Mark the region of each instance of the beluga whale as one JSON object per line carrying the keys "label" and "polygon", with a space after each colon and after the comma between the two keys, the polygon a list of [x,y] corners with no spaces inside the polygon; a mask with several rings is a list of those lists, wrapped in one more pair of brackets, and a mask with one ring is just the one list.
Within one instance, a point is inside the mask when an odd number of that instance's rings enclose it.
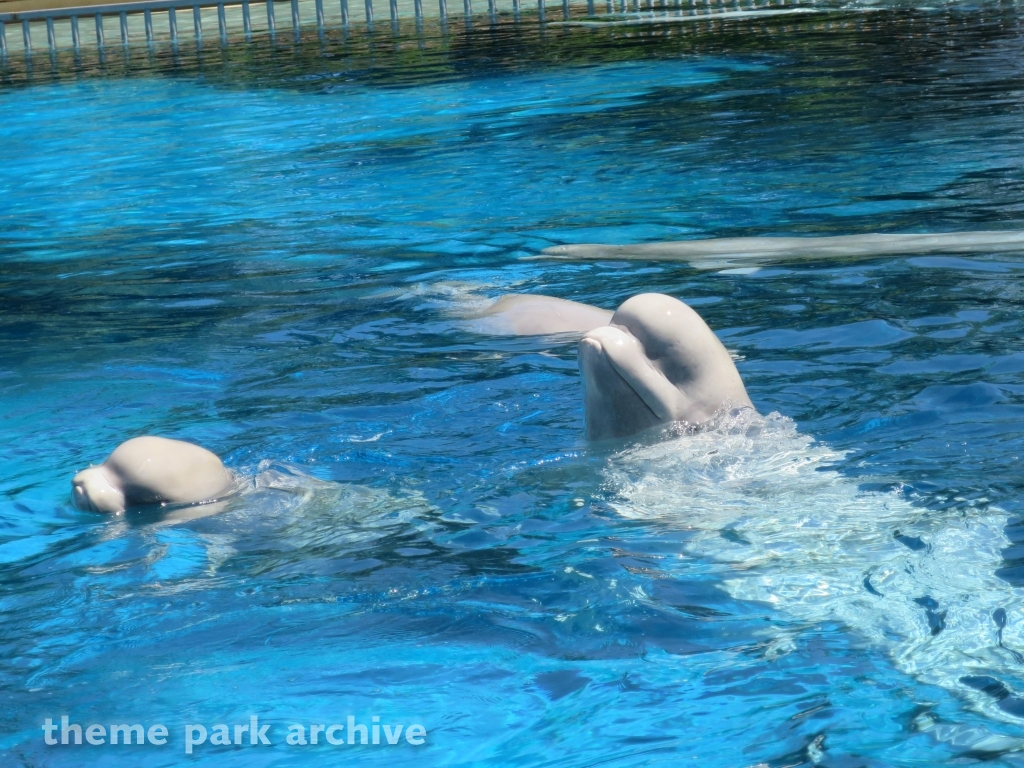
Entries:
{"label": "beluga whale", "polygon": [[623,245],[587,244],[566,244],[544,248],[541,254],[524,259],[678,261],[687,263],[695,269],[714,269],[796,261],[868,259],[886,256],[912,256],[932,254],[952,254],[965,255],[1018,252],[1024,251],[1024,231],[1009,230],[919,234],[878,233],[816,237],[753,237],[719,238],[644,243]]}
{"label": "beluga whale", "polygon": [[646,293],[631,297],[616,310],[608,325],[596,327],[585,334],[579,343],[578,362],[583,383],[586,435],[591,440],[628,437],[660,424],[680,422],[699,427],[724,408],[754,408],[730,353],[696,311],[678,299],[659,293]]}
{"label": "beluga whale", "polygon": [[75,475],[71,482],[74,504],[82,510],[121,515],[129,508],[148,505],[195,504],[212,501],[224,496],[232,487],[235,479],[215,454],[195,444],[156,436],[140,436],[121,443],[102,464],[85,469]]}
{"label": "beluga whale", "polygon": [[724,408],[754,408],[731,355],[698,313],[677,298],[657,293],[646,293],[632,296],[614,312],[578,302],[543,295],[509,294],[501,297],[476,316],[474,330],[502,335],[548,335],[564,333],[581,334],[577,361],[583,382],[586,438],[596,440],[627,437],[664,423],[680,422],[696,427],[710,420]]}

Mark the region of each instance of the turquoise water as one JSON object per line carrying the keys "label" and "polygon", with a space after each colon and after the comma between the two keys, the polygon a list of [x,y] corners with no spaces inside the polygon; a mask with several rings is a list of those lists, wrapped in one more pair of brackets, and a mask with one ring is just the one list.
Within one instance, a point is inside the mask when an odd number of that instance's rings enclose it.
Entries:
{"label": "turquoise water", "polygon": [[[522,261],[550,244],[778,234],[953,231],[1024,228],[1024,34],[1011,11],[878,12],[686,30],[610,31],[502,26],[391,41],[388,36],[235,49],[89,61],[67,76],[9,61],[0,89],[0,264],[0,561],[2,756],[3,765],[491,765],[904,766],[1022,762],[1024,574],[1021,569],[1021,453],[1024,430],[1023,257],[1003,253],[761,265],[761,269],[699,270],[686,264]],[[724,421],[703,435],[662,435],[610,446],[585,443],[574,338],[500,338],[477,333],[463,317],[505,291],[544,293],[612,307],[634,293],[654,290],[680,297],[698,309],[731,350],[762,419]],[[140,432],[194,440],[219,453],[249,488],[218,514],[174,525],[152,510],[113,520],[71,508],[69,477]],[[287,746],[288,725],[348,721],[423,724],[424,746]],[[46,746],[40,725],[65,714],[78,723],[165,723],[167,746]],[[269,723],[272,746],[183,746],[185,724],[248,723]]]}

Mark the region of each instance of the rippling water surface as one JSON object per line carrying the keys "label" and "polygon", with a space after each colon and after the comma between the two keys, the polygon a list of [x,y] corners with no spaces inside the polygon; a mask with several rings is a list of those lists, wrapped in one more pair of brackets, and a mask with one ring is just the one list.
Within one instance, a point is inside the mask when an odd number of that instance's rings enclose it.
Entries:
{"label": "rippling water surface", "polygon": [[[190,760],[211,765],[891,766],[1024,762],[1024,579],[1019,552],[1024,421],[1021,255],[902,257],[705,271],[670,263],[522,261],[550,244],[729,236],[1024,229],[1024,34],[1011,10],[852,12],[783,20],[599,31],[505,23],[393,39],[387,34],[205,51],[109,53],[106,61],[9,63],[0,78],[0,408],[0,699],[5,713],[0,752],[5,765],[170,765],[184,762],[183,724],[270,722],[273,747],[197,747]],[[691,302],[732,350],[761,418],[726,419],[702,435],[661,434],[628,444],[586,445],[574,338],[502,338],[475,333],[462,317],[505,291],[546,293],[612,308],[632,294],[653,289]],[[194,440],[221,454],[248,488],[216,515],[177,523],[151,511],[111,520],[70,507],[69,477],[140,432]],[[427,727],[426,746],[285,746],[289,723],[345,723],[348,716]],[[46,747],[40,723],[66,714],[78,723],[167,723],[168,747]]]}

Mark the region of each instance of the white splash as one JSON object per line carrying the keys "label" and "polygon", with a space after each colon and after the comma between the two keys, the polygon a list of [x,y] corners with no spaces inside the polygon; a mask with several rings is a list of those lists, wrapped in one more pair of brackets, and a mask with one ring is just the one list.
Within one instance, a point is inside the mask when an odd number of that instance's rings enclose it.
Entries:
{"label": "white splash", "polygon": [[[961,682],[963,676],[990,676],[1006,682],[1020,666],[1012,649],[1024,650],[1024,592],[994,575],[1008,541],[1004,532],[1008,515],[995,507],[969,506],[936,512],[912,505],[898,490],[888,493],[865,491],[832,467],[843,455],[798,432],[793,421],[774,413],[765,418],[747,410],[718,419],[713,427],[624,451],[610,460],[609,482],[617,511],[625,517],[652,520],[696,530],[690,545],[691,555],[723,563],[723,586],[737,599],[764,601],[802,621],[839,621],[871,643],[887,650],[898,669],[924,682],[950,689],[992,718],[1020,724],[991,696]],[[1002,633],[993,615],[1004,609],[1006,620]]]}

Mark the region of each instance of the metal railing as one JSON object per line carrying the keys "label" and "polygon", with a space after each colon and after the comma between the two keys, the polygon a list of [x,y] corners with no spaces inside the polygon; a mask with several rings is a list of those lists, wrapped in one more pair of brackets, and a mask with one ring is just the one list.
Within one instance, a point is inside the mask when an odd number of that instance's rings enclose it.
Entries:
{"label": "metal railing", "polygon": [[[117,3],[15,12],[0,12],[0,55],[8,55],[7,26],[20,23],[25,54],[31,55],[33,49],[32,22],[45,21],[48,47],[51,53],[57,50],[57,36],[55,32],[55,20],[69,20],[72,46],[77,51],[82,43],[80,18],[95,18],[96,44],[100,49],[105,46],[103,21],[105,17],[118,16],[120,27],[120,42],[125,47],[129,42],[128,15],[142,13],[145,18],[145,36],[148,44],[155,41],[153,12],[166,13],[170,42],[175,45],[178,41],[178,27],[177,10],[191,10],[196,42],[203,40],[202,9],[216,8],[220,42],[225,45],[229,41],[226,8],[241,8],[244,35],[251,40],[253,28],[250,0],[230,2],[211,0],[144,0],[140,2]],[[266,30],[271,35],[276,35],[275,0],[263,0],[266,8]],[[324,0],[315,0],[316,29],[322,34],[326,26]],[[353,21],[349,0],[339,0],[342,27],[347,28]],[[297,36],[300,26],[299,0],[290,0],[292,30]],[[374,22],[373,0],[364,0],[363,9],[366,27],[372,30]],[[399,16],[398,0],[388,0],[391,25],[397,25]],[[414,0],[414,17],[419,25],[424,19],[423,0]],[[438,0],[439,19],[444,23],[448,16],[446,0]],[[472,16],[472,0],[463,0],[465,16]],[[493,18],[497,15],[495,0],[488,0],[488,11]],[[519,14],[521,0],[513,0],[514,13]],[[541,17],[545,0],[538,0]]]}
{"label": "metal railing", "polygon": [[[6,25],[21,24],[24,55],[31,58],[33,50],[32,22],[45,21],[48,48],[52,57],[59,47],[55,26],[56,19],[69,21],[71,46],[77,54],[83,43],[80,18],[94,19],[97,48],[102,52],[106,43],[104,36],[104,18],[115,17],[119,20],[120,43],[127,51],[130,36],[129,20],[143,14],[145,41],[151,45],[156,41],[153,13],[166,14],[170,44],[176,47],[179,39],[177,11],[191,10],[195,44],[201,48],[204,36],[202,11],[216,9],[219,41],[225,47],[229,40],[228,9],[237,28],[237,12],[241,10],[241,26],[246,40],[251,41],[255,26],[251,7],[253,3],[266,5],[266,27],[258,26],[272,37],[276,35],[275,0],[144,0],[132,2],[0,13],[0,60],[9,56]],[[807,7],[787,6],[787,0],[586,0],[586,15],[593,19],[597,2],[605,13],[613,15],[654,16],[656,10],[687,18],[675,20],[725,19],[732,16],[764,15],[810,11]],[[582,20],[570,22],[570,0],[536,0],[538,22],[545,23],[548,2],[561,4],[563,23],[591,24]],[[358,21],[353,18],[348,0],[334,0],[340,9],[341,27],[345,30]],[[281,0],[291,3],[290,26],[297,41],[300,34],[300,0]],[[317,31],[322,39],[327,25],[323,0],[314,0]],[[367,30],[372,32],[374,21],[374,0],[364,0],[362,9]],[[399,20],[399,0],[387,0],[392,27],[397,33]],[[423,0],[412,0],[414,18],[419,29],[425,18]],[[449,15],[446,0],[438,0],[438,21],[446,25]],[[493,22],[497,20],[499,0],[487,0],[487,12]],[[463,17],[469,25],[474,12],[471,0],[463,0]],[[511,10],[517,20],[522,10],[522,0],[511,0]],[[633,19],[616,23],[637,23],[645,19]],[[501,0],[506,12],[509,0]],[[634,13],[627,14],[628,5]]]}

